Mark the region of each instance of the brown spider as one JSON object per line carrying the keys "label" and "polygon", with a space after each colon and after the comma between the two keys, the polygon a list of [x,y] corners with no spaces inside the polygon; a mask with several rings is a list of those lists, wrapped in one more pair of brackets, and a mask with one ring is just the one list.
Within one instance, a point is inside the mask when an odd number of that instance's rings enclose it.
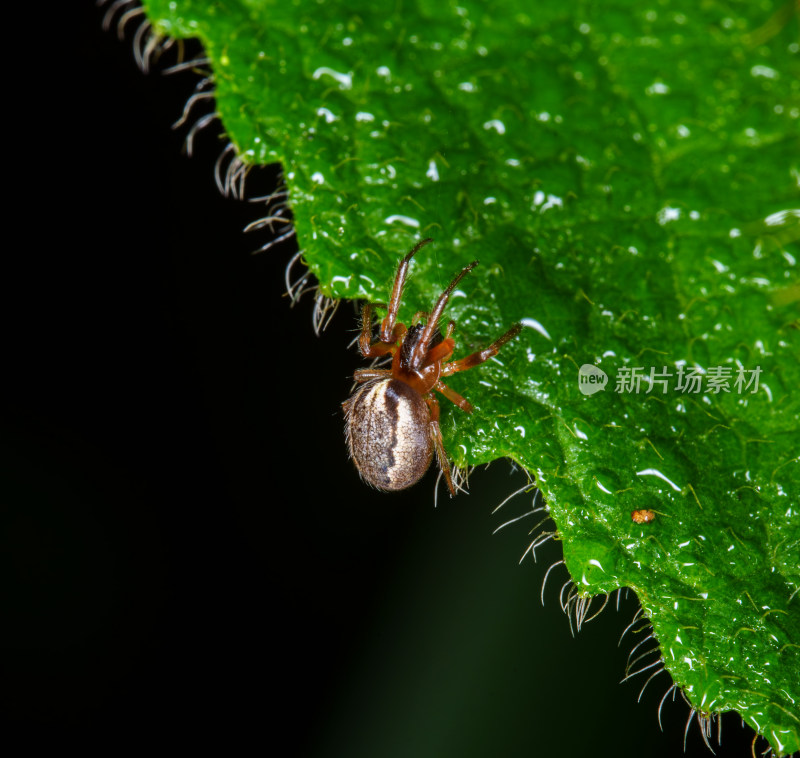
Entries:
{"label": "brown spider", "polygon": [[[432,239],[423,239],[400,261],[388,305],[365,303],[362,312],[362,328],[358,343],[361,354],[367,359],[392,354],[391,369],[370,368],[357,370],[353,378],[360,385],[343,405],[346,422],[346,438],[350,454],[362,478],[377,489],[387,491],[402,490],[416,483],[428,469],[435,449],[440,469],[445,477],[451,496],[456,495],[439,425],[439,403],[433,393],[435,389],[468,414],[473,410],[469,402],[442,382],[439,378],[478,366],[499,352],[500,348],[518,334],[522,327],[518,323],[486,348],[461,359],[448,362],[456,342],[451,338],[456,324],[450,320],[443,338],[437,326],[452,292],[464,276],[477,265],[477,261],[470,263],[458,274],[439,297],[430,314],[422,312],[415,314],[410,329],[396,320],[411,258]],[[372,341],[372,312],[379,307],[388,309],[381,323],[378,341]]]}

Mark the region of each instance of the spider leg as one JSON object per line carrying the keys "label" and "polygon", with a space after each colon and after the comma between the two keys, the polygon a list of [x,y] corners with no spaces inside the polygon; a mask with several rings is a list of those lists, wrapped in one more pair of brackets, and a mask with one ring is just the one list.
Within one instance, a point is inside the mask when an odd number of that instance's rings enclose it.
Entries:
{"label": "spider leg", "polygon": [[465,398],[447,386],[443,382],[438,381],[434,388],[438,391],[445,397],[467,413],[472,413],[474,407]]}
{"label": "spider leg", "polygon": [[361,332],[358,341],[359,349],[363,357],[372,357],[371,353],[372,331],[372,316],[374,308],[382,307],[386,307],[381,304],[372,304],[366,301],[362,308]]}
{"label": "spider leg", "polygon": [[412,370],[418,370],[424,362],[428,347],[452,292],[461,280],[465,276],[477,265],[478,261],[473,261],[464,268],[452,281],[438,299],[425,326],[421,336],[414,349],[409,362]]}
{"label": "spider leg", "polygon": [[[412,320],[412,324],[415,325],[422,320],[428,321],[430,317],[428,313],[423,311],[418,311],[414,316]],[[451,337],[455,329],[455,323],[453,320],[449,320],[446,332],[444,336],[445,339]]]}
{"label": "spider leg", "polygon": [[445,478],[451,496],[456,496],[456,491],[452,481],[448,458],[443,443],[439,421],[439,405],[437,399],[432,397],[425,398],[431,413],[430,431],[434,446],[439,467]]}
{"label": "spider leg", "polygon": [[454,340],[448,337],[447,339],[436,345],[427,352],[423,366],[425,367],[441,361],[444,361],[452,355],[454,348]]}
{"label": "spider leg", "polygon": [[442,369],[442,375],[446,376],[475,367],[481,364],[498,353],[502,346],[519,334],[522,328],[522,324],[516,324],[489,346],[466,357],[446,364]]}
{"label": "spider leg", "polygon": [[400,262],[396,275],[391,296],[388,304],[387,313],[381,324],[380,335],[381,342],[388,343],[393,341],[393,336],[403,290],[405,283],[411,259],[422,247],[433,241],[431,238],[426,238],[417,243],[414,247]]}
{"label": "spider leg", "polygon": [[386,307],[386,304],[373,304],[366,302],[362,309],[362,324],[361,333],[358,340],[359,349],[363,357],[374,358],[394,352],[397,343],[406,332],[406,328],[401,324],[396,324],[393,329],[389,341],[379,340],[372,343],[372,314],[374,309]]}
{"label": "spider leg", "polygon": [[392,371],[388,369],[359,369],[354,372],[353,378],[356,383],[363,383],[373,379],[384,378],[391,376]]}

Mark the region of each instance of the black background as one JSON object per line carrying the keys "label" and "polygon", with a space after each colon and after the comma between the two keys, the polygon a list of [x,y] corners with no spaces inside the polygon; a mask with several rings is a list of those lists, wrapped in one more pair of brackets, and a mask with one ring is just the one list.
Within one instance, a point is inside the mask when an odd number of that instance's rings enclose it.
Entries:
{"label": "black background", "polygon": [[[434,475],[400,496],[381,495],[362,485],[345,455],[340,407],[359,361],[349,344],[356,326],[355,310],[346,303],[320,338],[311,331],[311,297],[290,309],[282,278],[293,244],[250,255],[269,238],[240,232],[259,213],[255,205],[222,198],[213,183],[213,164],[225,143],[216,129],[200,134],[192,160],[181,153],[186,130],[170,131],[196,81],[195,75],[144,75],[135,68],[130,42],[100,30],[103,12],[86,1],[23,20],[39,31],[23,38],[6,94],[6,243],[3,375],[0,690],[5,733],[24,732],[30,744],[51,740],[106,752],[132,746],[250,747],[303,756],[524,756],[542,754],[678,755],[688,710],[681,700],[664,705],[665,734],[658,731],[656,712],[669,677],[660,674],[636,704],[645,674],[619,687],[634,636],[616,644],[637,607],[633,598],[602,614],[573,639],[556,599],[564,571],[554,570],[543,609],[538,596],[545,569],[561,555],[553,543],[520,565],[530,519],[491,535],[504,520],[529,508],[530,495],[493,516],[492,508],[523,482],[503,461],[473,475],[471,494],[433,504]],[[717,756],[749,755],[750,733],[730,714]],[[709,755],[694,724],[687,737],[689,754]],[[254,193],[269,186],[275,172],[263,171],[251,183]]]}

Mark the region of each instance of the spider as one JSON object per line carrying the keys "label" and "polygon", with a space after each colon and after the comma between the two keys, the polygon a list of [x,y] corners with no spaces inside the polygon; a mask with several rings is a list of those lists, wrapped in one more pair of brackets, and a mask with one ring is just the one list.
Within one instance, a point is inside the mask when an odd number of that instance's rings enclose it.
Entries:
{"label": "spider", "polygon": [[[466,399],[445,385],[440,378],[478,366],[499,352],[502,346],[518,335],[522,327],[518,323],[487,347],[458,360],[448,361],[454,350],[454,321],[450,320],[443,337],[438,326],[451,294],[458,284],[479,262],[474,261],[461,270],[439,297],[430,313],[417,312],[409,328],[396,320],[411,259],[422,247],[433,241],[429,238],[419,242],[399,263],[388,305],[367,303],[363,306],[361,332],[358,343],[361,354],[365,359],[392,355],[391,369],[369,368],[356,370],[354,380],[359,385],[343,406],[346,424],[346,439],[350,455],[362,479],[379,490],[394,491],[410,487],[422,477],[430,466],[434,451],[451,495],[456,495],[439,425],[440,411],[434,389],[466,412],[471,414],[473,407]],[[374,308],[386,308],[386,317],[381,321],[378,339],[372,342],[372,321]]]}

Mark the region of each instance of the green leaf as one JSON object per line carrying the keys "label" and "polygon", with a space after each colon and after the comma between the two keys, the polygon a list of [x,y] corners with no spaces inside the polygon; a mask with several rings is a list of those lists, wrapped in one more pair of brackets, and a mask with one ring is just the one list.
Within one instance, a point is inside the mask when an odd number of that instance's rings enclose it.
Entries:
{"label": "green leaf", "polygon": [[[490,342],[517,320],[530,327],[492,363],[447,381],[478,409],[470,417],[453,408],[444,409],[445,445],[462,467],[508,455],[534,474],[559,529],[567,565],[583,596],[629,586],[636,590],[674,680],[703,715],[734,709],[782,755],[800,749],[800,434],[800,281],[797,261],[800,256],[800,68],[796,4],[775,2],[573,3],[412,3],[381,10],[375,3],[147,0],[148,15],[160,33],[201,38],[213,66],[218,109],[229,137],[247,163],[283,162],[300,247],[325,296],[385,300],[398,259],[423,235],[436,239],[415,261],[400,319],[427,308],[457,270],[476,257],[482,264],[460,287],[448,313],[457,323],[457,356]],[[584,395],[578,367],[596,365],[609,379],[604,391]],[[635,509],[652,510],[656,519],[639,524],[630,516]],[[679,388],[693,371],[701,383]]]}

